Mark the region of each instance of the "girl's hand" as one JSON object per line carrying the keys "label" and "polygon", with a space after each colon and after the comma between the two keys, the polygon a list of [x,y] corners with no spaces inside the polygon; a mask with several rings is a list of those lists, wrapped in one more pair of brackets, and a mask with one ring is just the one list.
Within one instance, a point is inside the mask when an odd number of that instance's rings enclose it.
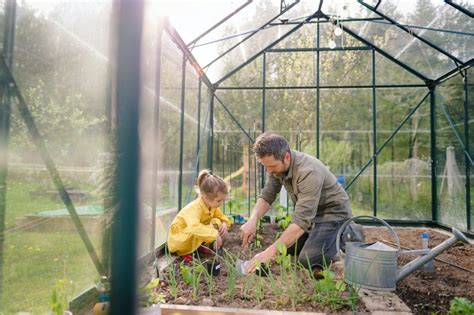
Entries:
{"label": "girl's hand", "polygon": [[219,235],[223,238],[227,237],[228,231],[226,223],[223,222],[219,228]]}
{"label": "girl's hand", "polygon": [[223,242],[221,237],[218,233],[215,243],[216,241],[216,250],[220,248],[222,246]]}

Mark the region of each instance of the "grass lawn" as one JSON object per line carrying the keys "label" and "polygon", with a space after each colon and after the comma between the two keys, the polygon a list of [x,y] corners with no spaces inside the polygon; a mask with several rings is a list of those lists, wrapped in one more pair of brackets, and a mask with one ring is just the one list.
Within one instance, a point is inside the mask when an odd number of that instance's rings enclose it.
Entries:
{"label": "grass lawn", "polygon": [[[35,232],[12,229],[15,225],[16,219],[28,214],[37,213],[43,211],[65,208],[62,202],[45,194],[30,194],[38,191],[45,190],[45,185],[33,180],[23,181],[14,179],[8,181],[6,220],[6,232],[4,236],[4,248],[2,269],[3,275],[3,295],[0,304],[0,314],[8,314],[20,312],[30,312],[34,314],[43,314],[49,312],[52,292],[59,280],[64,281],[64,287],[59,294],[65,295],[70,299],[76,296],[82,291],[98,282],[99,276],[82,241],[76,231],[63,231],[47,230],[43,232]],[[101,258],[100,248],[102,235],[88,235],[97,253]]]}

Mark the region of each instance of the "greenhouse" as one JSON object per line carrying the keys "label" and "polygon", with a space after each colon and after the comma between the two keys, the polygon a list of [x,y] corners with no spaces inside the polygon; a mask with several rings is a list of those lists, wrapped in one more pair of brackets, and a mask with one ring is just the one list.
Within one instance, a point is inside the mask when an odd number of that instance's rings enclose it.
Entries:
{"label": "greenhouse", "polygon": [[[474,0],[336,0],[204,0],[196,1],[160,0],[138,1],[125,0],[81,1],[2,0],[0,4],[0,37],[2,45],[0,125],[0,314],[276,314],[308,314],[391,311],[411,313],[474,314],[474,217],[472,201],[474,186]],[[303,197],[283,186],[272,203],[264,198],[273,182],[271,168],[257,152],[261,135],[279,135],[289,143],[288,162],[298,154],[322,163],[337,188],[347,193],[352,214],[331,237],[336,240],[337,256],[320,270],[305,268],[284,244],[291,231],[309,232],[299,225]],[[199,250],[177,256],[168,240],[175,222],[196,199],[219,212],[218,238],[225,225],[225,241],[200,242]],[[217,208],[196,192],[205,192],[197,178],[203,171],[226,184]],[[242,249],[245,230],[264,200],[269,207],[256,223],[249,249]],[[350,221],[363,227],[363,241],[343,240]],[[255,273],[244,264],[273,246],[277,252],[271,260],[257,261]],[[376,253],[365,261],[362,254]],[[321,208],[312,203],[315,215]]]}

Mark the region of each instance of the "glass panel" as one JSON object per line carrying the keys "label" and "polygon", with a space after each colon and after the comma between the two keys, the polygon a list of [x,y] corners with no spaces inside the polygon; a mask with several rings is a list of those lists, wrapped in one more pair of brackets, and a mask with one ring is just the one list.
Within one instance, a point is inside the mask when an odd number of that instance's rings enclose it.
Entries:
{"label": "glass panel", "polygon": [[210,99],[211,91],[205,84],[201,84],[200,112],[200,134],[199,157],[200,155],[199,165],[197,169],[207,168],[208,164],[208,144],[210,132],[209,128],[210,118]]}
{"label": "glass panel", "polygon": [[465,171],[465,162],[464,155],[458,140],[455,135],[445,116],[438,107],[437,112],[437,161],[438,165],[437,174],[437,178],[439,205],[439,218],[441,222],[461,229],[466,229],[466,208]]}
{"label": "glass panel", "polygon": [[198,157],[197,152],[197,146],[198,140],[197,135],[198,127],[198,91],[199,79],[193,67],[188,62],[186,69],[185,102],[185,111],[187,119],[184,122],[184,132],[183,181],[183,187],[182,204],[183,206],[195,199],[196,195],[194,189],[195,182],[198,170],[196,169]]}
{"label": "glass panel", "polygon": [[[429,98],[423,102],[414,114],[406,122],[402,127],[401,124],[411,110],[415,108],[428,92],[422,88],[405,88],[403,89],[378,89],[377,94],[377,149],[384,147],[378,157],[377,173],[378,187],[378,212],[382,218],[394,219],[431,220],[431,174],[430,149]],[[391,141],[387,142],[390,136],[401,127]]]}
{"label": "glass panel", "polygon": [[[33,141],[15,102],[12,107],[9,159],[9,174],[7,182],[6,231],[0,231],[3,241],[3,258],[0,264],[3,276],[0,314],[23,313],[42,314],[51,311],[51,296],[54,290],[61,298],[70,300],[97,283],[101,270],[93,262],[92,257],[98,257],[101,265],[108,261],[107,252],[102,250],[102,242],[106,235],[104,208],[107,178],[105,167],[109,155],[105,146],[110,140],[104,133],[107,126],[107,85],[109,29],[111,3],[106,1],[98,3],[86,2],[52,2],[22,1],[17,7],[14,77],[46,147],[42,153]],[[62,200],[43,159],[45,153],[50,156],[71,200],[79,221],[74,221]],[[84,227],[85,233],[78,233],[78,225]],[[90,243],[94,249],[89,252],[85,243]]]}
{"label": "glass panel", "polygon": [[412,84],[425,84],[421,79],[412,74],[402,67],[394,63],[385,57],[377,53],[376,56],[376,85],[385,85],[393,84],[391,85]]}
{"label": "glass panel", "polygon": [[[180,124],[181,102],[181,75],[182,69],[181,65],[182,57],[182,52],[179,50],[166,33],[164,33],[162,44],[160,99],[159,141],[160,152],[159,159],[158,183],[161,183],[159,204],[158,207],[170,208],[177,210],[178,204],[178,200],[179,156],[180,152],[179,148],[181,127]],[[192,119],[185,115],[185,120]]]}
{"label": "glass panel", "polygon": [[[349,89],[341,90],[322,90],[320,107],[321,117],[320,151],[322,160],[338,178],[343,185],[348,185],[353,178],[359,173],[364,165],[369,161],[372,154],[372,139],[373,134],[371,114],[372,101],[371,90],[361,90]],[[371,214],[373,201],[373,185],[372,166],[369,166],[363,173],[351,186],[350,194],[354,212],[360,214]]]}
{"label": "glass panel", "polygon": [[266,56],[267,64],[266,71],[267,87],[276,86],[284,86],[288,87],[295,86],[314,86],[315,82],[316,60],[314,54],[310,52],[295,52],[291,53],[279,52],[269,53]]}
{"label": "glass panel", "polygon": [[[217,96],[231,113],[245,131],[249,132],[261,130],[262,96],[262,92],[254,90],[229,90],[225,91],[219,90],[216,94]],[[216,133],[220,130],[232,130],[238,132],[242,132],[236,123],[227,112],[217,111],[217,109],[224,109],[221,103],[216,99],[214,103],[215,110],[214,127]]]}
{"label": "glass panel", "polygon": [[438,174],[440,206],[440,218],[442,222],[464,229],[467,227],[466,212],[466,157],[464,151],[464,145],[466,142],[464,120],[464,84],[461,76],[455,76],[441,85],[437,91],[438,124],[437,131],[438,155],[440,159]]}
{"label": "glass panel", "polygon": [[[258,53],[266,47],[295,27],[294,25],[278,25],[280,26],[268,28],[261,30],[248,40],[238,46],[237,48],[230,51],[224,55],[217,61],[204,70],[212,82],[217,81]],[[222,45],[216,50],[220,52],[227,51],[227,46]],[[201,63],[205,68],[208,63]],[[201,62],[201,58],[197,60]]]}
{"label": "glass panel", "polygon": [[[140,213],[139,243],[138,256],[141,257],[153,251],[157,245],[158,246],[164,242],[166,238],[166,231],[162,228],[157,231],[156,226],[159,226],[160,217],[160,213],[155,213],[159,199],[158,180],[155,173],[158,166],[158,151],[160,150],[157,146],[159,134],[158,129],[158,121],[161,113],[158,101],[159,94],[156,90],[157,71],[160,65],[161,57],[157,57],[158,42],[157,25],[157,21],[149,21],[145,24],[144,31],[144,39],[142,49],[144,58],[141,59],[143,69],[142,78],[143,87],[139,117],[140,157],[140,181],[139,185]],[[155,219],[155,231],[152,223]],[[155,237],[152,239],[153,232]]]}
{"label": "glass panel", "polygon": [[330,51],[321,53],[320,78],[321,85],[337,86],[338,85],[372,85],[372,60],[370,51]]}
{"label": "glass panel", "polygon": [[[234,74],[220,84],[219,87],[240,87],[238,88],[247,87],[261,87],[263,82],[263,71],[262,62],[263,58],[261,57],[256,59],[247,65],[242,68]],[[269,64],[267,60],[267,66]]]}
{"label": "glass panel", "polygon": [[[474,49],[474,40],[472,37],[472,31],[474,28],[474,20],[470,17],[441,0],[421,1],[417,5],[413,5],[413,10],[409,11],[402,5],[398,7],[404,13],[403,20],[393,12],[393,6],[387,1],[382,1],[377,10],[395,20],[403,21],[412,30],[421,37],[450,53],[464,62],[472,58],[472,52]],[[472,12],[474,8],[473,3],[465,4],[465,8]]]}
{"label": "glass panel", "polygon": [[[239,214],[247,216],[253,208],[255,202],[256,194],[255,188],[258,182],[256,180],[260,178],[256,166],[255,160],[250,150],[252,144],[248,138],[238,128],[234,122],[222,123],[229,120],[228,114],[221,105],[217,105],[214,111],[218,120],[214,131],[213,168],[215,173],[221,176],[230,183],[231,191],[227,198],[226,202],[222,207],[223,212],[228,215],[235,214]],[[248,130],[251,137],[255,138],[257,134],[254,130]]]}
{"label": "glass panel", "polygon": [[455,64],[443,54],[425,44],[419,40],[397,27],[390,24],[358,22],[352,22],[347,28],[358,33],[374,45],[382,49],[391,56],[419,72],[429,78],[434,79],[454,68]]}

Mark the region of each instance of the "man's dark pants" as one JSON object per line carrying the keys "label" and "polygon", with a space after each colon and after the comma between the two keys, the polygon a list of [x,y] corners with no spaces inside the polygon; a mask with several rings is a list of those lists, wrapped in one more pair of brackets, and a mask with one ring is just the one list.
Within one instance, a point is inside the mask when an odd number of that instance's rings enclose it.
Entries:
{"label": "man's dark pants", "polygon": [[314,268],[316,267],[321,268],[329,265],[336,254],[336,239],[337,233],[345,221],[344,219],[339,221],[316,223],[309,233],[305,233],[297,240],[295,244],[288,248],[287,252],[291,255],[298,255],[298,259],[301,264],[307,268]]}

